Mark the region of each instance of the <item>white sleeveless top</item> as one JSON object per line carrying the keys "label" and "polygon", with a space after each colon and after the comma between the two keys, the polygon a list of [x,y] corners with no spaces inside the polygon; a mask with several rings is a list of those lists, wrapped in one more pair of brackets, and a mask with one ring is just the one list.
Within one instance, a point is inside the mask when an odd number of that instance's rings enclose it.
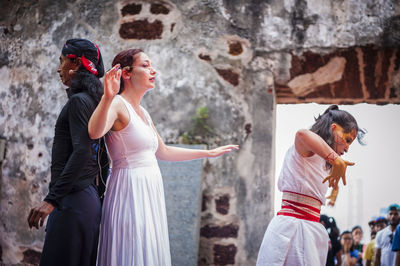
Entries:
{"label": "white sleeveless top", "polygon": [[325,202],[325,196],[328,189],[328,182],[322,183],[323,179],[329,175],[330,170],[326,170],[326,161],[318,155],[316,154],[310,157],[302,157],[296,150],[294,144],[286,153],[284,161],[278,182],[278,189],[281,191],[288,191],[303,194],[318,199],[324,206]]}
{"label": "white sleeveless top", "polygon": [[130,120],[127,126],[121,130],[117,131],[110,131],[106,136],[106,142],[109,154],[112,161],[112,169],[123,168],[132,168],[153,166],[157,165],[157,162],[155,154],[158,147],[158,138],[151,125],[151,120],[150,116],[145,109],[141,106],[140,107],[146,118],[146,124],[142,119],[134,110],[130,103],[125,100],[122,96],[117,95],[123,102],[129,112]]}

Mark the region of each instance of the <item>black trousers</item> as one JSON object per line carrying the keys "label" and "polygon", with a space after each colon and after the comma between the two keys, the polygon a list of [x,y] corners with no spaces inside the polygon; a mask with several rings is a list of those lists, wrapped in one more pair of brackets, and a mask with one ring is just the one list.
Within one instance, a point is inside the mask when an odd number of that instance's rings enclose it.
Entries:
{"label": "black trousers", "polygon": [[96,265],[96,261],[98,244],[100,220],[101,220],[101,206],[98,194],[94,187],[92,185],[81,191],[67,195],[63,198],[59,207],[55,209],[49,216],[46,229],[46,236],[40,262],[40,266],[77,266]]}

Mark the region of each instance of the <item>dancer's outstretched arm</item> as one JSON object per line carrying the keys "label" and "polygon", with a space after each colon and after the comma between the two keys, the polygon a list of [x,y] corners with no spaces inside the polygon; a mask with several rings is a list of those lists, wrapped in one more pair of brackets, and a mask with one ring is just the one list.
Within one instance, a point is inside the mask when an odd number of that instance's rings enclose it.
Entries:
{"label": "dancer's outstretched arm", "polygon": [[310,130],[302,129],[296,133],[295,143],[295,147],[298,153],[304,157],[308,157],[316,154],[323,158],[332,165],[332,169],[330,175],[325,178],[323,182],[329,181],[329,187],[336,187],[341,177],[345,186],[346,184],[346,177],[345,175],[347,166],[351,166],[355,164],[344,160],[320,137],[320,136]]}
{"label": "dancer's outstretched arm", "polygon": [[339,156],[320,136],[313,132],[309,130],[305,129],[300,129],[302,130],[297,131],[295,139],[295,147],[298,153],[305,157],[309,157],[316,154],[328,161],[329,157],[335,158]]}
{"label": "dancer's outstretched arm", "polygon": [[210,150],[189,149],[165,145],[165,144],[158,133],[152,122],[152,126],[157,135],[158,139],[158,149],[156,153],[157,158],[161,160],[170,161],[184,161],[197,159],[209,157],[217,157],[226,153],[239,149],[239,145],[229,145],[223,146]]}
{"label": "dancer's outstretched arm", "polygon": [[116,103],[113,99],[118,92],[120,87],[121,69],[119,69],[119,64],[115,66],[105,74],[104,83],[104,93],[98,105],[92,115],[89,121],[88,129],[89,135],[91,139],[97,139],[105,135],[112,127],[118,116],[117,112]]}

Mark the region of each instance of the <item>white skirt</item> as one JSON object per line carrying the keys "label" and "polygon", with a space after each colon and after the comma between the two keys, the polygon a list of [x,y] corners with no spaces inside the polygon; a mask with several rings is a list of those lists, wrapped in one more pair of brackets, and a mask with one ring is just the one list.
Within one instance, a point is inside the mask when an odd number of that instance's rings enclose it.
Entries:
{"label": "white skirt", "polygon": [[323,225],[319,223],[300,219],[292,217],[279,215],[274,217],[270,223],[265,233],[259,252],[257,262],[257,266],[278,266],[282,265],[295,266],[311,266],[326,265],[329,241],[329,237],[327,232]]}
{"label": "white skirt", "polygon": [[171,260],[168,233],[167,220],[163,184],[161,174],[157,165],[154,167],[142,167],[130,169],[113,169],[112,173],[107,182],[107,189],[103,205],[103,209],[98,252],[97,265],[102,266],[167,266],[171,265]]}

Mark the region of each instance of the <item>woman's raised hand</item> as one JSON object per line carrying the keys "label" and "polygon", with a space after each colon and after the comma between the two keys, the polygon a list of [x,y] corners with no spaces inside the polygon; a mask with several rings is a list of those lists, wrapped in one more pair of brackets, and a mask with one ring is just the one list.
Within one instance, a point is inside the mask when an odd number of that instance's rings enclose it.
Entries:
{"label": "woman's raised hand", "polygon": [[118,64],[106,72],[104,82],[104,95],[107,99],[111,99],[119,92],[120,88],[121,77],[122,71],[120,68],[120,64]]}
{"label": "woman's raised hand", "polygon": [[223,146],[210,150],[209,151],[209,157],[217,157],[226,153],[230,152],[234,150],[239,150],[239,146],[237,145],[225,145],[227,146]]}
{"label": "woman's raised hand", "polygon": [[349,162],[344,160],[339,156],[338,155],[332,163],[331,162],[332,168],[329,176],[328,176],[323,180],[323,184],[324,183],[329,180],[329,187],[334,187],[338,186],[338,185],[340,178],[342,178],[343,184],[346,185],[346,172],[347,166],[353,166],[354,164],[353,162]]}

